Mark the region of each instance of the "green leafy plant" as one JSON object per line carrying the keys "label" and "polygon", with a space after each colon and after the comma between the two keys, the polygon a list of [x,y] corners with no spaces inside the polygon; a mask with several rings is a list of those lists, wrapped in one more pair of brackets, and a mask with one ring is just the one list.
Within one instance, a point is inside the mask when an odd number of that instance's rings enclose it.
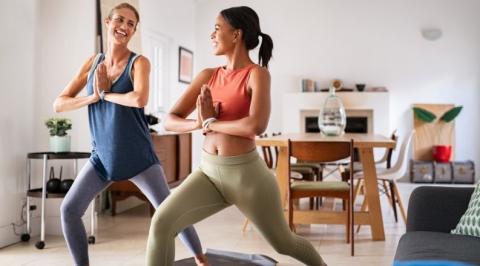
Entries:
{"label": "green leafy plant", "polygon": [[45,121],[45,124],[49,130],[50,137],[51,136],[66,136],[68,130],[72,129],[72,123],[70,119],[64,118],[50,118]]}
{"label": "green leafy plant", "polygon": [[[416,117],[420,120],[427,123],[430,123],[436,120],[437,116],[429,111],[425,109],[418,107],[413,107],[413,111],[414,111]],[[460,113],[463,107],[464,106],[456,106],[446,112],[440,117],[439,121],[444,121],[442,122],[448,123],[454,120]]]}
{"label": "green leafy plant", "polygon": [[440,120],[445,122],[448,123],[452,121],[458,116],[461,111],[463,107],[464,106],[458,106],[451,109],[445,113],[444,113],[440,119]]}
{"label": "green leafy plant", "polygon": [[425,109],[418,107],[413,107],[413,111],[414,111],[416,117],[420,120],[424,122],[430,123],[434,121],[436,119],[436,115]]}
{"label": "green leafy plant", "polygon": [[[447,140],[442,136],[453,134],[453,127],[449,127],[447,124],[453,121],[460,113],[463,107],[464,106],[456,106],[445,112],[439,119],[436,115],[429,111],[420,107],[413,107],[413,111],[417,119],[423,122],[427,123],[429,130],[433,136],[433,141],[434,145],[450,145],[448,140]],[[452,132],[448,133],[448,131],[452,131]]]}

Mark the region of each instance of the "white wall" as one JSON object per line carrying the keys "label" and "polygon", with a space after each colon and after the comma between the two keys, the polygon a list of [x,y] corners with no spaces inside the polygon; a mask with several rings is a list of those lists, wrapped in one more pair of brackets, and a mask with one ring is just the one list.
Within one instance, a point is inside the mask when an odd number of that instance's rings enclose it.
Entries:
{"label": "white wall", "polygon": [[[168,80],[170,85],[167,91],[163,91],[166,98],[167,96],[165,111],[166,113],[187,88],[186,84],[178,82],[178,53],[179,45],[193,51],[194,73],[198,72],[197,64],[201,59],[200,55],[205,53],[196,49],[196,30],[195,23],[197,23],[195,6],[196,0],[171,1],[163,0],[140,0],[141,26],[142,31],[150,31],[156,33],[169,40],[170,44],[169,61],[170,70]],[[193,168],[197,165],[202,138],[200,132],[195,132],[192,139],[193,143]],[[162,125],[155,128],[162,130]],[[148,105],[146,109],[151,109]],[[162,114],[158,114],[162,119]],[[142,33],[144,37],[147,35]]]}
{"label": "white wall", "polygon": [[167,102],[166,111],[170,108],[180,96],[187,86],[185,84],[178,82],[178,53],[179,45],[193,51],[196,57],[194,27],[195,17],[194,0],[173,1],[161,0],[157,1],[153,0],[140,0],[140,25],[142,31],[151,31],[160,35],[170,40],[170,57],[169,55],[170,65],[169,82],[170,86],[168,90],[165,94],[168,98]]}
{"label": "white wall", "polygon": [[[3,36],[0,45],[0,81],[2,85],[0,89],[0,105],[3,109],[0,113],[0,123],[2,127],[0,137],[0,247],[10,244],[19,240],[19,236],[15,236],[11,222],[20,223],[22,200],[25,194],[25,157],[33,142],[33,95],[34,85],[33,81],[34,73],[33,61],[35,34],[35,0],[28,1],[8,1],[2,4],[0,11],[0,25],[3,25]],[[16,230],[21,233],[22,226]]]}
{"label": "white wall", "polygon": [[38,37],[36,41],[35,60],[35,113],[34,118],[35,130],[35,149],[40,150],[48,149],[48,132],[44,124],[45,119],[52,116],[72,118],[73,128],[69,133],[72,137],[72,150],[90,151],[90,138],[88,128],[88,121],[86,108],[70,112],[55,114],[52,107],[53,101],[78,71],[84,62],[95,53],[95,1],[53,0],[42,0],[38,7],[38,16],[37,33]]}
{"label": "white wall", "polygon": [[[480,18],[477,14],[480,9],[480,0],[431,0],[417,1],[413,0],[397,1],[365,0],[303,0],[294,2],[285,0],[244,1],[205,0],[197,2],[195,30],[197,47],[196,70],[223,64],[223,59],[212,56],[209,37],[216,16],[221,9],[232,6],[247,5],[255,9],[259,15],[263,32],[270,34],[274,41],[274,57],[270,67],[272,78],[272,112],[268,132],[281,130],[281,96],[284,92],[300,91],[300,78],[305,77],[315,79],[321,87],[326,87],[333,78],[341,78],[347,88],[356,83],[365,83],[369,86],[386,86],[390,91],[390,129],[399,128],[404,130],[412,127],[412,116],[410,108],[413,103],[452,103],[465,106],[456,123],[457,160],[472,159],[477,163],[477,174],[480,169],[480,140],[476,136],[480,129],[479,122],[476,116],[480,111],[480,35],[478,28]],[[431,26],[443,29],[443,37],[434,42],[421,38],[420,29]],[[256,53],[251,56],[256,60]]]}
{"label": "white wall", "polygon": [[[90,139],[87,112],[85,108],[75,111],[57,114],[53,112],[52,104],[54,100],[77,72],[86,59],[95,53],[95,1],[81,1],[41,0],[37,6],[37,14],[35,50],[34,106],[33,115],[34,141],[30,151],[41,151],[48,150],[49,134],[43,122],[50,117],[64,117],[72,119],[73,127],[70,132],[72,144],[71,151],[90,151]],[[59,207],[61,200],[47,200],[46,234],[61,234]],[[49,161],[49,165],[55,166],[57,176],[60,164],[64,166],[64,173],[63,178],[73,178],[73,161]],[[40,187],[41,162],[34,162],[33,169],[35,180]],[[79,166],[80,170],[86,160],[81,160]],[[37,227],[38,223],[33,223],[33,230]],[[33,216],[39,217],[39,210]],[[86,92],[81,92],[82,96]]]}

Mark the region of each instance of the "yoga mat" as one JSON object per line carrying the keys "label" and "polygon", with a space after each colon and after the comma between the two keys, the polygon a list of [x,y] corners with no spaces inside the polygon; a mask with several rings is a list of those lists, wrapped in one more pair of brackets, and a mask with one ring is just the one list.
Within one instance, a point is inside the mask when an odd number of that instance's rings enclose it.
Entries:
{"label": "yoga mat", "polygon": [[[209,264],[213,266],[220,266],[224,265],[233,266],[275,266],[278,262],[267,256],[259,254],[248,254],[226,251],[210,249],[207,249],[206,255],[208,260]],[[175,266],[196,266],[194,257],[183,259],[174,263]]]}

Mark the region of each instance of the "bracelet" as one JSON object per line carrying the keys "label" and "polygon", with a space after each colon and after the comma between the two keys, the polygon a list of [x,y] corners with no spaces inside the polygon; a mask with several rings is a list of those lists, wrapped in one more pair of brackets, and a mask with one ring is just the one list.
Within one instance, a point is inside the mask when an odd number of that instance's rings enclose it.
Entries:
{"label": "bracelet", "polygon": [[211,123],[216,121],[218,120],[214,117],[211,117],[207,119],[202,122],[202,127],[204,132],[208,132],[209,130],[208,128]]}
{"label": "bracelet", "polygon": [[215,117],[211,117],[206,119],[202,122],[202,128],[204,128],[205,129],[207,125],[214,121],[216,121],[216,118]]}

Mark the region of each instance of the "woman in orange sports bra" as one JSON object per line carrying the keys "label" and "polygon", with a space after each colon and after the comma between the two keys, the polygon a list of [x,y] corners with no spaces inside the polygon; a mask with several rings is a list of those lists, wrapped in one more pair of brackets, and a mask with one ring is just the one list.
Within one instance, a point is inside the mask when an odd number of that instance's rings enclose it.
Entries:
{"label": "woman in orange sports bra", "polygon": [[[306,265],[317,266],[326,265],[311,243],[291,232],[284,217],[278,187],[276,180],[256,151],[254,137],[264,132],[268,124],[270,109],[270,75],[267,67],[272,54],[273,46],[272,39],[260,30],[259,19],[255,11],[248,7],[242,6],[222,10],[216,19],[214,32],[210,35],[215,55],[224,55],[228,63],[222,67],[202,70],[171,110],[165,120],[165,128],[170,131],[185,132],[201,129],[205,136],[201,161],[199,169],[193,172],[160,206],[152,219],[147,247],[147,265],[173,265],[175,254],[174,237],[183,229],[233,204],[252,222],[277,252],[294,257]],[[259,44],[259,37],[262,41],[259,51],[259,66],[249,58],[249,52]],[[197,119],[186,118],[197,108]]]}

